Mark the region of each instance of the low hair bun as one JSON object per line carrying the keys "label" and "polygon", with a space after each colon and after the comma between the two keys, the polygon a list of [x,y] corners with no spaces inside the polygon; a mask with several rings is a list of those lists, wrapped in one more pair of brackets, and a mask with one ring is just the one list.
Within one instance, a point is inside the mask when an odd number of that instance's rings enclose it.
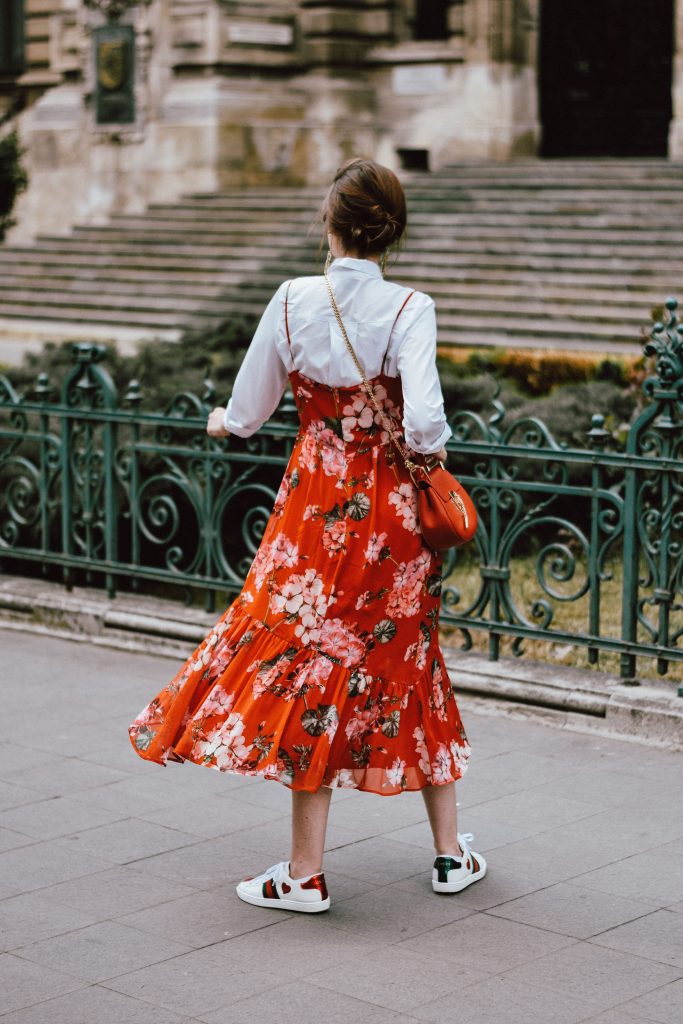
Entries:
{"label": "low hair bun", "polygon": [[342,166],[337,172],[323,204],[322,217],[326,229],[339,237],[345,249],[356,253],[361,258],[378,254],[399,242],[406,226],[406,203],[403,188],[393,171],[371,160],[357,158]]}

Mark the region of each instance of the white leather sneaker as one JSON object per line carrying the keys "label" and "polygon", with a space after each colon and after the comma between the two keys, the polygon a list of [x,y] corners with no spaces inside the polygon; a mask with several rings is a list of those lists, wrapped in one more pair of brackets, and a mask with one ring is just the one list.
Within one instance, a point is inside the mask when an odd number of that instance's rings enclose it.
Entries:
{"label": "white leather sneaker", "polygon": [[271,867],[261,874],[244,879],[235,888],[240,899],[253,905],[307,913],[318,913],[326,910],[331,906],[323,872],[294,880],[289,873],[290,861],[283,861]]}
{"label": "white leather sneaker", "polygon": [[486,861],[482,855],[471,851],[469,844],[474,838],[473,833],[458,834],[458,841],[464,855],[460,858],[449,856],[437,856],[434,862],[432,877],[432,885],[433,891],[441,893],[452,893],[460,891],[485,875],[487,868]]}

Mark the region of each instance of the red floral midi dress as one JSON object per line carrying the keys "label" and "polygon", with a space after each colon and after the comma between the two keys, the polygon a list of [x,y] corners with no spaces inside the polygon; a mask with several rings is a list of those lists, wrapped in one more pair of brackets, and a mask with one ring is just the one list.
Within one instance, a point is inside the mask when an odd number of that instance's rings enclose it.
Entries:
{"label": "red floral midi dress", "polygon": [[[293,790],[315,791],[321,786],[350,787],[385,795],[451,782],[463,775],[471,752],[438,639],[442,558],[422,543],[414,485],[361,385],[334,387],[314,381],[294,368],[289,377],[301,424],[272,512],[242,590],[176,674],[129,725],[130,740],[140,757],[163,765],[169,760],[187,760],[216,769],[277,780]],[[402,392],[400,378],[381,373],[369,380],[380,406],[402,440]]]}

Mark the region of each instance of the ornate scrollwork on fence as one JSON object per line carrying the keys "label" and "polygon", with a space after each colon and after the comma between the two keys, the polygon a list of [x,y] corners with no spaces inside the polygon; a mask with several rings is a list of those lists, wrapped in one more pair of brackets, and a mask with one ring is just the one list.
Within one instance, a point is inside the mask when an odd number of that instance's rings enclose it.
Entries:
{"label": "ornate scrollwork on fence", "polygon": [[[683,609],[683,327],[677,314],[677,299],[670,298],[665,301],[667,320],[653,324],[650,338],[644,345],[644,353],[654,360],[654,374],[645,381],[644,390],[650,401],[631,428],[626,447],[627,454],[648,462],[640,473],[637,468],[628,468],[626,485],[636,528],[625,543],[624,558],[625,575],[630,585],[629,602],[625,601],[622,627],[625,639],[632,641],[643,633],[658,650],[658,668],[663,674],[668,668],[667,647],[678,647],[683,631],[680,613]],[[634,655],[625,654],[622,658],[624,674],[633,674],[635,667]]]}
{"label": "ornate scrollwork on fence", "polygon": [[[531,638],[582,646],[594,663],[602,650],[620,653],[624,678],[632,678],[637,654],[655,658],[661,672],[683,657],[683,333],[675,300],[669,299],[666,322],[655,324],[643,350],[653,361],[653,374],[644,384],[646,403],[631,426],[624,449],[618,446],[596,412],[583,449],[560,445],[543,422],[533,417],[507,421],[507,413],[496,392],[488,418],[468,410],[456,413],[451,422],[453,437],[448,446],[459,476],[472,492],[481,523],[473,545],[450,553],[443,564],[442,623],[460,631],[468,648],[476,631],[488,633],[490,657],[498,657],[501,637],[508,636],[517,655]],[[98,345],[73,345],[74,364],[58,393],[42,373],[23,397],[0,376],[0,561],[20,567],[36,562],[47,572],[61,571],[64,582],[105,583],[111,595],[123,586],[171,585],[191,600],[197,590],[205,592],[210,609],[216,594],[240,589],[273,507],[297,425],[295,407],[288,393],[268,425],[248,440],[215,441],[206,435],[206,418],[216,399],[212,383],[205,380],[203,393],[179,392],[163,412],[146,412],[139,382],[131,380],[120,400],[104,364],[105,350]],[[619,592],[623,611],[621,624],[605,620],[604,598],[607,587]]]}
{"label": "ornate scrollwork on fence", "polygon": [[[482,521],[476,540],[479,586],[467,606],[458,609],[460,595],[449,579],[445,587],[443,621],[457,626],[465,635],[465,648],[471,645],[471,627],[493,626],[491,641],[492,655],[497,656],[501,634],[514,636],[513,652],[522,654],[524,637],[563,637],[567,629],[556,625],[557,608],[587,599],[589,619],[596,620],[600,582],[610,578],[605,566],[609,551],[623,531],[622,499],[602,481],[592,450],[601,436],[602,417],[595,421],[588,451],[572,452],[556,441],[545,424],[534,418],[520,419],[505,427],[505,411],[498,401],[494,420],[489,425],[467,413],[456,416],[451,424],[456,441],[450,445],[461,455],[469,457],[470,475],[462,474],[475,499]],[[533,565],[533,575],[520,584],[519,565]],[[462,553],[469,568],[473,560],[469,552]],[[456,581],[466,571],[454,573]]]}

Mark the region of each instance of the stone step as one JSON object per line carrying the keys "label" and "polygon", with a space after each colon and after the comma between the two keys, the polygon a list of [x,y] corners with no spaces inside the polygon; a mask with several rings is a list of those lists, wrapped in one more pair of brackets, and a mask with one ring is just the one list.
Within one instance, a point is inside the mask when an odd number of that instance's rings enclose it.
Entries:
{"label": "stone step", "polygon": [[592,160],[585,163],[546,160],[516,161],[501,163],[492,161],[488,163],[466,162],[452,164],[434,172],[416,171],[402,175],[405,184],[412,189],[423,183],[428,184],[433,181],[451,183],[462,178],[470,178],[485,182],[492,181],[504,183],[521,180],[536,184],[546,181],[561,186],[569,182],[585,187],[598,185],[605,180],[648,182],[679,180],[683,170],[683,164],[665,160],[649,164],[635,162],[631,164],[626,161],[601,166]]}
{"label": "stone step", "polygon": [[[40,293],[36,297],[33,290],[35,282],[31,277],[18,276],[13,279],[11,290],[3,295],[2,302],[26,304],[32,300],[39,304],[59,296],[61,301],[84,307],[97,303],[100,307],[123,308],[130,310],[169,309],[179,313],[193,311],[201,304],[203,309],[218,313],[225,309],[228,302],[233,309],[236,301],[241,301],[242,308],[257,312],[262,309],[274,290],[257,286],[250,289],[229,290],[226,297],[216,286],[193,283],[176,283],[170,300],[164,281],[143,282],[134,278],[127,280],[98,280],[95,295],[91,283],[78,279],[44,275],[41,279]],[[487,316],[496,313],[512,317],[520,315],[546,318],[551,322],[559,317],[574,322],[596,324],[603,322],[618,325],[646,325],[647,318],[642,311],[615,304],[614,297],[589,305],[581,300],[544,295],[527,295],[520,300],[517,290],[510,288],[505,295],[500,288],[475,291],[465,288],[459,293],[451,289],[439,295],[434,287],[430,293],[438,299],[437,314],[441,323],[445,324],[450,314],[466,315],[471,309],[471,299],[475,293],[485,304]]]}
{"label": "stone step", "polygon": [[[553,316],[543,303],[534,309],[487,309],[485,313],[474,314],[466,309],[444,310],[439,313],[439,325],[444,331],[467,330],[496,332],[506,337],[514,337],[517,333],[534,334],[555,338],[593,337],[608,341],[612,339],[635,340],[640,320],[634,316],[630,324],[623,319],[612,321],[594,317],[584,321],[576,318],[569,320],[563,315]],[[117,295],[70,294],[63,291],[41,290],[41,302],[32,307],[33,291],[16,289],[11,295],[4,294],[0,300],[0,316],[8,316],[13,309],[31,310],[34,317],[54,318],[55,310],[68,310],[72,319],[80,319],[93,312],[108,320],[121,321],[156,322],[164,326],[171,326],[169,304],[165,297]],[[225,302],[179,298],[173,300],[173,314],[185,313],[189,321],[223,320],[229,312]],[[254,305],[233,298],[228,308],[234,312],[251,313]]]}
{"label": "stone step", "polygon": [[[167,337],[171,340],[178,339],[177,319],[137,312],[122,321],[114,312],[103,310],[70,311],[72,315],[66,320],[63,308],[43,306],[39,317],[33,307],[13,306],[7,311],[0,302],[0,358],[5,361],[8,351],[14,363],[20,353],[7,348],[5,341],[12,333],[8,325],[16,322],[20,331],[22,320],[32,325],[32,335],[44,338],[49,334],[53,340],[72,340],[78,336],[84,340],[113,339],[126,333],[128,341],[124,351],[131,354],[135,349],[135,328],[139,328],[139,337]],[[583,337],[573,334],[566,337],[526,332],[520,327],[513,331],[495,330],[487,325],[479,331],[443,328],[439,333],[439,348],[491,349],[495,348],[530,349],[549,352],[566,352],[569,342],[572,354],[582,352],[604,357],[623,355],[636,357],[641,351],[641,345],[630,336],[601,338],[590,335]],[[209,315],[189,322],[189,326],[199,328],[222,322],[224,318]]]}
{"label": "stone step", "polygon": [[606,189],[603,196],[585,194],[581,189],[569,189],[563,194],[538,193],[531,188],[522,193],[512,193],[504,188],[483,190],[439,187],[433,186],[430,190],[410,196],[410,210],[428,212],[443,207],[449,210],[494,209],[512,209],[525,212],[535,209],[542,212],[607,211],[614,213],[629,212],[635,205],[646,214],[652,211],[664,213],[679,204],[681,200],[681,190],[671,190],[665,194],[650,193],[645,198],[636,188],[629,192],[616,192],[612,189]]}
{"label": "stone step", "polygon": [[[673,194],[665,201],[646,201],[635,192],[624,198],[623,202],[590,201],[578,191],[555,201],[530,192],[528,197],[517,196],[513,198],[504,190],[490,196],[475,191],[469,192],[433,191],[427,194],[410,198],[408,219],[410,225],[419,217],[439,217],[443,215],[478,217],[504,213],[506,217],[550,218],[562,223],[569,217],[593,217],[604,216],[629,221],[635,219],[646,225],[650,221],[665,225],[674,210],[683,203],[683,188],[679,193]],[[264,227],[257,219],[266,200],[260,202],[230,202],[206,204],[200,207],[182,205],[177,207],[177,217],[190,219],[193,213],[198,217],[203,216],[228,217],[232,222],[254,217],[254,227],[260,230]],[[310,229],[313,234],[322,234],[322,225],[316,219],[315,212],[306,204],[296,213],[280,198],[268,204],[270,230],[277,230],[282,220]],[[168,217],[176,218],[176,214],[166,210]],[[159,210],[155,217],[162,216]]]}
{"label": "stone step", "polygon": [[457,177],[450,180],[433,180],[420,185],[414,185],[410,190],[410,199],[414,201],[423,198],[431,199],[445,192],[456,199],[468,192],[483,198],[507,195],[515,199],[536,198],[541,200],[565,202],[567,198],[579,197],[584,202],[609,203],[622,202],[635,196],[642,197],[644,203],[657,202],[668,202],[679,197],[683,189],[680,179],[666,181],[646,182],[635,177],[631,180],[591,182],[589,186],[572,180],[560,181],[556,180],[538,181],[527,180],[471,181]]}
{"label": "stone step", "polygon": [[[643,239],[660,238],[668,244],[683,241],[683,228],[667,219],[656,225],[639,217],[621,221],[598,213],[592,218],[576,218],[575,222],[567,223],[549,218],[536,220],[520,215],[508,215],[502,224],[498,215],[471,215],[442,212],[438,214],[419,214],[411,216],[409,224],[410,237],[430,237],[436,234],[445,235],[457,228],[457,238],[502,237],[518,237],[521,229],[525,237],[536,238],[556,237],[579,241],[614,241],[630,244],[642,244]],[[272,228],[264,229],[252,226],[242,212],[240,221],[210,212],[171,211],[166,215],[126,221],[121,218],[114,218],[109,228],[146,230],[180,233],[195,231],[201,226],[203,233],[233,235],[272,235]],[[90,227],[78,227],[74,233],[100,230]],[[288,220],[287,224],[291,227],[298,222]]]}
{"label": "stone step", "polygon": [[[183,223],[196,220],[210,224],[219,220],[230,224],[250,226],[259,231],[273,231],[273,214],[271,210],[264,211],[260,206],[256,205],[246,214],[244,205],[236,202],[217,207],[212,204],[208,205],[192,203],[184,200],[173,206],[152,206],[144,214],[115,214],[109,221],[109,225],[128,224],[140,221],[150,223],[160,220],[170,220]],[[281,206],[277,208],[278,220],[276,227],[280,228],[283,222],[307,229],[310,224],[315,222],[315,213],[308,203],[299,210],[291,207]]]}
{"label": "stone step", "polygon": [[[513,193],[524,192],[565,196],[569,192],[579,192],[587,197],[598,197],[603,202],[606,193],[620,192],[626,194],[636,191],[647,199],[654,193],[675,193],[683,189],[683,165],[677,165],[677,172],[670,175],[644,175],[635,171],[628,175],[583,175],[576,173],[566,173],[538,175],[502,174],[475,175],[463,170],[445,175],[437,173],[419,177],[401,175],[409,200],[422,194],[447,190],[455,193],[459,188],[470,187],[480,192],[506,190]],[[271,207],[280,200],[283,207],[289,206],[290,201],[298,207],[306,203],[318,211],[324,203],[325,188],[307,188],[284,186],[263,186],[244,189],[227,188],[221,192],[186,193],[181,200],[202,203],[221,203],[245,199],[247,203],[261,203],[262,208]]]}
{"label": "stone step", "polygon": [[[212,227],[194,225],[190,227],[170,222],[163,224],[138,221],[133,225],[119,225],[113,223],[105,227],[83,226],[76,226],[68,238],[77,241],[81,239],[91,239],[103,244],[125,240],[134,246],[140,242],[164,244],[200,244],[205,237],[215,244],[220,244],[240,251],[251,242],[253,247],[259,246],[262,250],[272,246],[274,241],[272,229],[250,229],[246,223],[239,229],[222,226],[214,220]],[[54,240],[55,236],[39,236],[39,240],[45,239]]]}
{"label": "stone step", "polygon": [[[657,297],[662,299],[676,290],[677,280],[674,274],[658,275],[650,268],[641,268],[639,273],[625,274],[620,270],[599,274],[559,270],[545,266],[531,267],[528,262],[521,267],[511,267],[503,263],[484,268],[475,260],[461,266],[438,267],[404,263],[392,269],[389,277],[398,283],[438,294],[447,294],[449,286],[459,287],[487,285],[493,288],[505,286],[524,291],[553,288],[563,290],[574,287],[577,298],[596,289],[598,301],[610,300],[613,293],[622,293],[625,301],[645,302]],[[255,280],[260,294],[271,293],[287,278],[309,274],[314,268],[310,262],[291,263],[286,266],[273,267],[252,276],[246,271],[225,287],[253,288]],[[126,261],[127,270],[123,270],[119,262],[111,270],[134,282],[142,269],[165,278],[169,264],[141,259]],[[56,266],[61,269],[72,268],[76,279],[81,263],[64,264],[57,262],[30,264],[32,281]],[[203,280],[201,269],[185,272],[176,260],[171,266],[177,280]],[[108,264],[99,264],[100,277],[93,280],[109,280]],[[9,288],[12,278],[3,271],[3,278]]]}
{"label": "stone step", "polygon": [[57,322],[61,320],[64,324],[64,340],[69,340],[69,324],[105,324],[118,325],[128,328],[134,325],[167,329],[177,336],[179,323],[177,313],[145,312],[137,310],[126,316],[119,310],[100,309],[96,307],[79,308],[65,304],[11,302],[3,295],[0,299],[0,320],[4,320],[4,330],[6,334],[10,333],[7,321],[16,318],[23,320]]}
{"label": "stone step", "polygon": [[628,185],[634,182],[645,187],[656,187],[679,183],[683,174],[683,165],[672,163],[666,168],[661,165],[655,168],[636,166],[625,168],[599,168],[595,165],[591,166],[590,175],[586,176],[586,169],[575,166],[546,166],[538,172],[522,165],[508,163],[498,167],[478,168],[472,165],[461,165],[455,173],[450,169],[424,174],[403,175],[404,184],[411,190],[427,186],[431,183],[453,186],[463,181],[474,184],[499,184],[504,185],[522,183],[536,187],[548,182],[557,187],[585,187],[587,178],[590,178],[591,186],[600,188],[610,184]]}
{"label": "stone step", "polygon": [[[190,281],[185,270],[146,270],[137,268],[123,269],[117,266],[95,269],[85,262],[80,267],[64,266],[58,261],[50,264],[40,262],[30,263],[18,262],[2,270],[7,287],[32,288],[39,277],[42,287],[87,289],[95,284],[100,294],[145,290],[144,294],[158,294],[168,298],[168,282],[173,282],[173,294],[218,296],[233,286],[239,286],[241,296],[254,295],[260,302],[274,292],[282,281],[280,274],[260,275],[258,283],[246,282],[238,275],[195,274]],[[540,279],[533,274],[523,285],[526,297],[570,307],[576,306],[579,313],[587,307],[613,305],[620,318],[624,313],[620,305],[634,302],[634,290],[618,290],[607,288],[594,288],[588,295],[583,288],[572,287],[573,280],[566,284]],[[463,282],[432,282],[428,290],[433,297],[440,300],[439,307],[451,300],[466,300],[474,296],[495,301],[506,297],[515,303],[519,299],[520,283],[510,283],[506,278],[484,283],[478,278]],[[660,303],[663,297],[657,290],[640,288],[637,301],[643,305]]]}
{"label": "stone step", "polygon": [[[683,202],[683,188],[660,196],[653,194],[645,198],[635,189],[627,194],[616,193],[612,190],[606,190],[606,196],[593,198],[579,191],[569,190],[563,195],[538,194],[530,188],[527,193],[512,195],[509,190],[443,189],[432,187],[430,191],[409,197],[409,215],[449,212],[479,213],[504,211],[549,216],[607,213],[614,216],[631,216],[635,205],[645,221],[651,215],[663,219]],[[269,196],[258,200],[245,200],[239,207],[243,213],[256,218],[267,208],[276,228],[278,216],[292,215],[292,210],[298,209],[301,221],[311,224],[322,233],[322,226],[308,204],[288,206],[285,198]],[[202,210],[221,213],[238,209],[237,200],[224,200],[203,204]]]}
{"label": "stone step", "polygon": [[151,277],[138,274],[97,276],[86,272],[76,275],[56,271],[48,272],[43,267],[40,274],[21,273],[14,269],[3,276],[9,290],[27,294],[36,288],[36,280],[40,281],[41,292],[60,290],[76,300],[79,296],[91,296],[94,289],[102,301],[109,296],[125,295],[134,307],[138,296],[154,296],[166,303],[167,307],[176,309],[175,298],[216,299],[227,291],[231,293],[241,280],[237,278],[219,283],[212,281],[190,281],[179,276],[173,284],[173,294],[169,297],[168,278],[164,273]]}
{"label": "stone step", "polygon": [[12,248],[0,246],[0,266],[4,275],[6,266],[10,266],[18,260],[38,266],[78,266],[111,269],[124,266],[130,269],[142,269],[156,266],[160,272],[175,271],[191,274],[195,271],[219,276],[225,271],[239,273],[239,276],[250,275],[262,268],[262,262],[256,259],[247,259],[234,254],[223,257],[220,262],[212,258],[195,257],[189,265],[185,258],[173,252],[156,252],[153,259],[145,255],[140,255],[125,248],[104,250],[96,245],[87,247],[58,244],[47,244],[38,243],[32,248]]}
{"label": "stone step", "polygon": [[[680,259],[672,259],[655,246],[647,261],[638,254],[620,251],[618,255],[611,255],[614,247],[597,248],[589,254],[569,247],[559,247],[560,251],[545,251],[544,247],[524,246],[524,252],[512,252],[504,245],[487,245],[483,251],[454,244],[445,248],[420,248],[420,240],[414,240],[410,252],[403,253],[402,262],[407,266],[433,268],[436,277],[447,276],[451,267],[497,267],[501,268],[524,267],[541,271],[579,267],[604,271],[608,266],[613,272],[652,275],[665,273],[672,277],[683,270],[683,253]],[[118,239],[116,244],[107,245],[107,252],[125,259],[130,255],[143,256],[145,260],[170,257],[163,249],[170,244],[168,239],[136,237]],[[187,259],[198,257],[221,259],[236,255],[234,248],[213,241],[202,245],[200,239],[175,238],[173,242],[173,250]],[[250,245],[243,247],[244,258],[254,263],[261,259],[261,267],[266,260],[272,265],[276,255],[271,246]],[[96,237],[78,237],[68,247],[69,251],[81,254],[98,253],[103,247]],[[310,273],[316,265],[317,251],[317,246],[307,254],[303,272],[294,256],[285,264],[294,272]],[[45,236],[36,245],[46,250],[59,251],[65,243],[63,239]]]}
{"label": "stone step", "polygon": [[[600,190],[615,184],[625,188],[636,186],[642,188],[679,186],[683,174],[683,164],[666,161],[656,165],[626,165],[600,168],[597,164],[576,165],[538,161],[527,164],[515,162],[481,165],[466,163],[451,165],[435,172],[399,172],[407,193],[413,193],[421,188],[455,186],[464,181],[479,186],[505,187],[519,185],[530,188],[549,187],[559,189],[574,187],[592,190]],[[239,187],[227,187],[219,191],[209,191],[204,193],[190,192],[188,198],[201,201],[238,197],[242,194]],[[292,187],[285,185],[263,185],[249,187],[249,196],[286,196]],[[298,186],[295,190],[297,198],[322,203],[325,193],[325,186]]]}
{"label": "stone step", "polygon": [[[434,232],[443,233],[457,229],[458,233],[476,237],[480,232],[514,236],[522,230],[532,236],[555,233],[573,238],[614,236],[615,240],[635,238],[683,237],[683,231],[677,221],[672,222],[670,216],[663,216],[659,219],[626,214],[611,216],[602,211],[575,217],[571,214],[548,215],[541,212],[522,214],[508,212],[502,222],[499,213],[455,213],[442,210],[437,213],[411,213],[408,225],[409,236],[430,234]],[[164,217],[152,217],[145,223],[152,228],[184,229],[207,225],[216,230],[232,230],[235,225],[241,228],[247,223],[242,212],[240,221],[222,212],[173,210]],[[311,242],[317,245],[319,240],[316,234],[312,233]],[[287,220],[287,224],[292,228],[297,222]]]}
{"label": "stone step", "polygon": [[[89,309],[119,311],[120,315],[158,312],[174,316],[177,323],[179,314],[185,313],[195,315],[206,307],[201,298],[174,296],[170,303],[167,296],[143,296],[125,291],[121,294],[103,294],[99,291],[85,290],[71,292],[63,288],[56,289],[42,288],[38,297],[33,289],[13,289],[10,293],[4,292],[0,298],[0,308],[5,316],[7,310],[16,304],[25,307],[35,303],[37,309],[44,305],[54,308],[72,309],[77,312]],[[218,314],[218,310],[212,309],[212,313]]]}
{"label": "stone step", "polygon": [[[259,271],[258,281],[274,291],[282,281],[293,274],[310,274],[320,270],[320,264],[310,260],[292,261],[286,267],[262,269],[258,261],[193,259],[191,263],[179,256],[160,253],[154,257],[126,255],[123,260],[121,253],[103,254],[93,251],[75,254],[58,246],[53,249],[0,249],[0,264],[3,280],[10,278],[13,266],[24,267],[31,275],[39,276],[46,270],[52,272],[57,268],[65,273],[97,273],[105,280],[112,276],[121,275],[127,280],[138,280],[138,275],[151,274],[163,279],[184,280],[189,278],[220,279],[225,267],[235,270],[231,277],[242,283],[242,287],[250,287],[254,279],[253,271]],[[607,299],[618,284],[627,302],[634,292],[638,302],[645,301],[640,295],[660,296],[660,288],[651,283],[645,273],[633,274],[564,271],[548,265],[541,270],[503,265],[499,268],[473,267],[471,261],[460,267],[438,268],[408,262],[405,255],[388,269],[388,276],[397,281],[441,291],[452,281],[456,286],[486,284],[516,288],[533,289],[550,287],[563,289],[575,287],[578,295],[604,292]]]}
{"label": "stone step", "polygon": [[[444,253],[450,258],[461,253],[491,253],[529,251],[549,256],[579,257],[617,253],[625,259],[634,259],[640,252],[645,257],[668,256],[667,250],[679,246],[681,237],[664,234],[660,237],[630,238],[624,234],[609,237],[609,232],[586,233],[511,231],[506,234],[494,230],[466,232],[458,230],[440,230],[435,232],[415,229],[411,234],[402,255],[418,258],[436,256],[441,260]],[[106,232],[94,227],[77,228],[69,237],[46,235],[38,237],[37,246],[48,248],[58,246],[67,251],[83,252],[88,245],[91,251],[101,251],[106,244],[107,251],[120,253],[140,251],[142,247],[151,252],[160,251],[169,246],[215,255],[241,255],[245,258],[262,259],[265,254],[290,253],[291,249],[268,236],[261,237],[247,232],[239,236],[216,227],[211,231],[173,227],[152,227],[145,230],[130,231],[111,227]],[[303,238],[297,247],[297,252],[322,256],[319,244]]]}
{"label": "stone step", "polygon": [[[610,226],[603,224],[570,227],[528,224],[523,219],[502,225],[492,218],[489,223],[470,223],[471,219],[442,215],[411,221],[410,248],[442,247],[445,239],[451,239],[454,246],[473,248],[486,241],[506,240],[517,245],[544,243],[604,247],[616,244],[627,247],[654,247],[679,246],[683,241],[683,231],[678,224],[670,224],[657,230],[656,241],[651,223],[645,223]],[[227,225],[214,216],[202,218],[184,219],[139,218],[129,220],[117,219],[107,228],[77,226],[70,238],[89,238],[110,239],[127,238],[162,239],[179,236],[192,241],[204,237],[239,247],[248,239],[262,236],[266,245],[272,242],[272,229],[253,226],[247,220]]]}
{"label": "stone step", "polygon": [[227,288],[240,285],[244,278],[237,274],[212,274],[208,272],[188,276],[184,271],[148,270],[137,268],[123,269],[119,267],[90,267],[85,264],[79,266],[42,263],[31,263],[17,262],[13,266],[2,269],[2,277],[7,287],[21,286],[34,287],[38,280],[43,284],[53,283],[57,286],[68,287],[72,284],[82,287],[95,286],[100,290],[109,286],[126,288],[129,292],[138,285],[158,289],[168,297],[168,284],[173,283],[173,295],[179,290],[186,289],[193,295],[197,289],[208,289],[213,294],[218,294]]}

